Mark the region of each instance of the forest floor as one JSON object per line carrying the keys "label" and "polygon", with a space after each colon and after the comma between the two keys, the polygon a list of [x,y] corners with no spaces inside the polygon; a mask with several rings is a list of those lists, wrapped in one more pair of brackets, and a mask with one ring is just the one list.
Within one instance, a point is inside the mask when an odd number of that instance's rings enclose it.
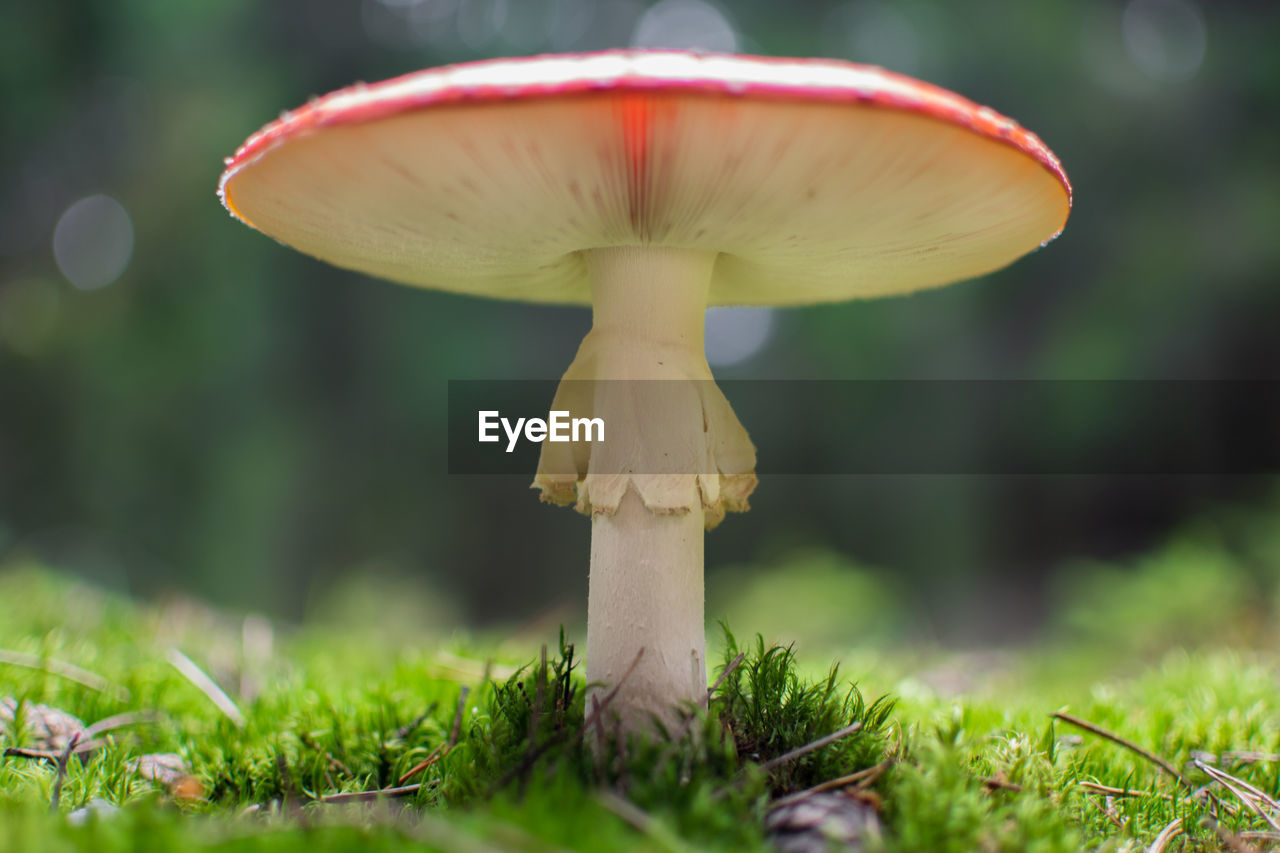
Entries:
{"label": "forest floor", "polygon": [[[1280,656],[1266,649],[1274,601],[1259,603],[1255,590],[1214,611],[1220,590],[1241,580],[1185,554],[1162,557],[1118,579],[1075,632],[1016,648],[959,652],[916,646],[803,653],[719,633],[709,712],[685,725],[676,744],[617,744],[606,713],[586,712],[577,652],[552,635],[547,648],[457,635],[422,647],[379,640],[373,632],[280,626],[182,601],[140,604],[25,563],[0,566],[0,850],[449,850],[825,850],[980,851],[1280,850]],[[1196,637],[1190,648],[1161,639],[1191,624]]]}

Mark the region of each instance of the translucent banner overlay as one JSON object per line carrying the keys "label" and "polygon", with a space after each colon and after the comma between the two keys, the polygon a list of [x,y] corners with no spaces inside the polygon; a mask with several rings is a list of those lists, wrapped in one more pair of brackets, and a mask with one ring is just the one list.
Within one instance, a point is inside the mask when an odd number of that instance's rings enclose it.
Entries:
{"label": "translucent banner overlay", "polygon": [[[543,434],[529,419],[546,421],[547,432],[572,437],[572,418],[603,420],[604,443],[629,441],[628,452],[599,453],[597,424],[580,423],[576,449],[635,474],[673,473],[659,462],[636,471],[634,441],[661,446],[679,445],[689,424],[699,422],[696,408],[722,392],[758,450],[757,472],[763,475],[1264,475],[1280,473],[1280,381],[1033,381],[869,380],[835,381],[733,380],[719,382],[625,381],[565,383],[517,380],[459,380],[448,382],[448,474],[533,476],[543,444],[531,439]],[[490,441],[479,441],[483,418],[488,420]],[[595,473],[624,473],[591,466]],[[700,442],[696,426],[688,441]]]}

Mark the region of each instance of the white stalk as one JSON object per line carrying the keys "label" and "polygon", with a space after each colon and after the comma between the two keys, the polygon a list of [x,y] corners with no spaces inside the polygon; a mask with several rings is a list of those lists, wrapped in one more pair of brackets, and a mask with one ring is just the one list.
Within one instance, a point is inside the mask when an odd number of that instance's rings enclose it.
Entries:
{"label": "white stalk", "polygon": [[626,732],[643,731],[654,717],[671,727],[685,708],[705,703],[706,679],[703,598],[703,534],[730,510],[743,511],[754,484],[755,449],[714,382],[705,358],[703,328],[715,253],[655,247],[616,247],[586,252],[593,293],[593,325],[559,387],[553,408],[603,419],[606,439],[602,444],[544,444],[535,485],[549,502],[574,505],[592,518],[586,678],[593,686],[587,698],[619,688],[607,711],[618,714]]}
{"label": "white stalk", "polygon": [[[618,714],[624,731],[644,731],[655,716],[671,729],[681,711],[705,701],[706,685],[703,585],[703,511],[658,515],[646,508],[634,490],[628,492],[613,515],[593,515],[588,610],[587,652],[588,710],[593,696],[604,694],[626,676],[608,710]],[[638,653],[642,656],[628,675]]]}
{"label": "white stalk", "polygon": [[[661,515],[648,508],[634,488],[626,489],[614,513],[593,513],[588,609],[587,680],[607,690],[623,681],[610,709],[618,713],[625,731],[638,731],[648,725],[651,714],[671,725],[682,706],[704,702],[706,690],[703,559],[704,517],[696,483],[697,469],[667,473],[689,484],[677,492],[687,494],[688,506],[664,507]],[[705,312],[714,254],[671,249],[615,248],[593,251],[588,257],[593,291],[593,342],[598,353],[597,380],[711,379],[704,352]],[[694,424],[701,431],[701,407],[692,395],[693,420],[669,409],[679,405],[680,389],[658,387],[656,405],[645,405],[646,382],[601,384],[593,411],[615,432],[624,430],[655,455],[635,460],[634,474],[657,477],[664,463],[656,448],[692,438],[671,433]],[[642,648],[640,660],[627,675]]]}

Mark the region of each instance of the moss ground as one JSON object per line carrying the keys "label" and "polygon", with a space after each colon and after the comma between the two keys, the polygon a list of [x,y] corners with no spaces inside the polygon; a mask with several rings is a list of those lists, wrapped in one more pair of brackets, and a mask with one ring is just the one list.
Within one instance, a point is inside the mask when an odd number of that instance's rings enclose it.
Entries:
{"label": "moss ground", "polygon": [[[845,817],[854,815],[862,848],[910,851],[1261,850],[1277,848],[1280,792],[1280,690],[1276,655],[1240,638],[1241,610],[1232,603],[1199,632],[1192,652],[1155,641],[1168,624],[1121,632],[1112,620],[1082,627],[1067,619],[1056,638],[1015,650],[956,653],[934,649],[840,650],[821,656],[722,635],[721,679],[705,716],[690,720],[677,747],[618,742],[602,714],[585,707],[574,649],[550,636],[548,651],[456,638],[422,647],[381,642],[354,632],[274,629],[186,603],[140,605],[28,565],[9,565],[0,579],[0,747],[0,850],[595,850],[771,850],[765,826],[789,822],[791,844],[818,820],[803,813],[769,819],[778,802],[819,802],[805,791],[853,775],[833,790]],[[1110,601],[1115,620],[1150,619],[1151,596],[1171,594],[1158,578],[1200,558],[1177,548],[1140,569],[1130,582],[1146,601]],[[1148,752],[1146,756],[1052,713],[1067,712]],[[1252,592],[1241,599],[1255,625],[1275,618]],[[791,754],[831,733],[856,728],[818,750]],[[75,732],[93,749],[61,759]],[[118,727],[84,731],[60,711],[87,725],[117,717]],[[389,788],[412,789],[366,803],[362,793]],[[228,694],[217,701],[200,672]]]}

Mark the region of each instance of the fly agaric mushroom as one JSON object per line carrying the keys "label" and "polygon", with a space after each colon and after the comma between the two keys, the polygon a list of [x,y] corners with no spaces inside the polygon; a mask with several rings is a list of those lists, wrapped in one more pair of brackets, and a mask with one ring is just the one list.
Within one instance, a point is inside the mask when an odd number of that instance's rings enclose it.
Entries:
{"label": "fly agaric mushroom", "polygon": [[[1070,211],[1071,187],[1053,152],[1015,122],[946,90],[877,68],[830,61],[627,50],[594,54],[495,60],[427,70],[373,85],[358,85],[315,100],[259,130],[227,162],[218,193],[234,217],[292,247],[338,266],[413,285],[504,299],[593,305],[593,324],[557,393],[556,407],[603,418],[611,434],[599,447],[544,444],[535,485],[549,502],[574,505],[592,518],[587,681],[620,688],[611,706],[631,732],[706,701],[703,605],[703,532],[730,511],[744,511],[755,482],[755,448],[714,384],[703,351],[704,309],[709,305],[803,305],[915,291],[990,273],[1058,235]],[[703,380],[672,383],[594,381]]]}

